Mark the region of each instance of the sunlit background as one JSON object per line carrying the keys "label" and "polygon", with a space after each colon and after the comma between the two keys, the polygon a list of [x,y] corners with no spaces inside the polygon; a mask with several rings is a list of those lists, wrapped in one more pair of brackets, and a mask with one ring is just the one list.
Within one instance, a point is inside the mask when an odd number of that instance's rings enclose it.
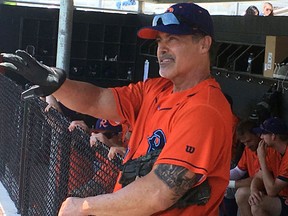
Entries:
{"label": "sunlit background", "polygon": [[[87,10],[105,10],[115,12],[139,12],[139,2],[136,0],[74,0],[74,4],[78,9]],[[229,2],[207,3],[197,3],[205,8],[213,15],[243,15],[245,11],[250,5],[254,5],[258,8],[261,13],[263,5],[266,1],[244,1],[239,2]],[[20,5],[24,4],[27,5],[51,7],[59,7],[60,0],[20,0],[16,1],[3,1],[7,4],[15,4]],[[149,3],[141,3],[141,12],[147,14],[162,13],[170,4],[163,4]],[[288,0],[277,0],[275,1],[268,1],[273,4],[276,17],[277,16],[288,16]]]}

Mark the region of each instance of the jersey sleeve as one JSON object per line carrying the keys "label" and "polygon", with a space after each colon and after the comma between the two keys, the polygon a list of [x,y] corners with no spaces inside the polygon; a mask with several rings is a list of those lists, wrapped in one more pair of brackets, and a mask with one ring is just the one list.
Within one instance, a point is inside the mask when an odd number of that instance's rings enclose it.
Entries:
{"label": "jersey sleeve", "polygon": [[131,125],[132,128],[135,123],[135,121],[140,110],[143,98],[143,84],[142,82],[138,82],[138,83],[127,86],[112,88],[112,89],[117,106],[117,109],[118,113],[121,117],[121,124],[126,124]]}

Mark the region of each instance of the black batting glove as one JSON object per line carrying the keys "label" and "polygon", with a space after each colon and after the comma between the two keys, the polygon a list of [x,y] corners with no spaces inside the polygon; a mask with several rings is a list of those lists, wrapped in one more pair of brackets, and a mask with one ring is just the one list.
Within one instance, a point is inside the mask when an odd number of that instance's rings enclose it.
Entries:
{"label": "black batting glove", "polygon": [[15,54],[1,53],[2,63],[0,63],[0,67],[5,69],[16,73],[22,76],[29,81],[34,85],[27,90],[22,93],[22,99],[26,99],[30,98],[47,96],[50,95],[58,89],[64,82],[66,78],[66,74],[63,70],[56,68],[49,67],[39,62],[29,54],[22,50],[17,50]]}

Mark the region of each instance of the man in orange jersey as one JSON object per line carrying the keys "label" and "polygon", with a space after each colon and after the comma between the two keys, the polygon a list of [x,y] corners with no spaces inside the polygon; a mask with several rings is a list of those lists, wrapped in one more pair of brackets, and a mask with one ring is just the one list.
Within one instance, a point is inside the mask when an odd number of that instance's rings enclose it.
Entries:
{"label": "man in orange jersey", "polygon": [[260,138],[257,134],[252,133],[252,129],[257,126],[256,122],[249,119],[246,119],[239,122],[236,129],[236,135],[237,139],[240,143],[245,145],[245,147],[241,157],[237,164],[234,168],[230,170],[230,180],[225,194],[224,201],[224,213],[230,216],[237,214],[238,207],[235,198],[235,192],[237,191],[241,194],[247,191],[249,197],[250,193],[250,184],[254,175],[260,167],[256,153],[256,152]]}
{"label": "man in orange jersey", "polygon": [[[264,216],[268,215],[279,216],[283,216],[288,215],[288,206],[285,202],[288,196],[288,147],[287,149],[288,141],[288,131],[284,121],[277,117],[273,117],[264,121],[264,123],[258,128],[253,129],[256,133],[261,134],[261,141],[258,147],[257,152],[261,169],[256,174],[251,184],[251,194],[248,200],[248,202],[251,207],[251,211],[250,215],[257,216]],[[267,148],[273,148],[279,153],[277,157],[267,155]]]}
{"label": "man in orange jersey", "polygon": [[[21,74],[38,85],[22,93],[23,98],[52,94],[66,106],[81,113],[86,113],[95,117],[106,119],[130,125],[133,130],[128,146],[128,151],[124,160],[125,167],[135,168],[136,172],[128,173],[129,169],[123,169],[120,181],[125,182],[132,174],[134,180],[126,186],[117,182],[115,193],[83,198],[69,197],[63,203],[59,212],[59,216],[70,215],[173,215],[216,216],[228,182],[231,157],[232,129],[232,114],[230,106],[222,92],[218,83],[210,76],[210,50],[214,36],[213,23],[210,15],[207,10],[193,3],[180,3],[169,7],[165,13],[155,16],[152,25],[139,30],[138,37],[148,39],[155,39],[158,45],[157,52],[160,78],[155,78],[118,88],[102,88],[86,83],[66,79],[62,70],[40,65],[22,51],[17,51],[16,55],[10,54],[2,54],[5,63],[1,66]],[[150,172],[145,169],[146,175],[142,175],[142,167],[146,168],[151,158],[156,161]],[[203,189],[197,191],[198,186]],[[155,158],[160,151],[160,155]]]}

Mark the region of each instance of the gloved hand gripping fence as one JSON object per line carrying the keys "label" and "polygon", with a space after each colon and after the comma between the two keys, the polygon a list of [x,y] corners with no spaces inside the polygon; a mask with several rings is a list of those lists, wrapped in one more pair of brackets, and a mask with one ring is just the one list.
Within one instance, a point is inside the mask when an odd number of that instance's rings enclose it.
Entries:
{"label": "gloved hand gripping fence", "polygon": [[27,90],[22,93],[22,99],[35,98],[33,97],[47,96],[51,94],[57,90],[64,82],[66,78],[66,74],[63,70],[56,68],[49,67],[39,62],[34,58],[26,52],[22,50],[17,50],[15,54],[2,53],[1,56],[3,61],[0,66],[5,69],[16,73],[24,77],[34,85]]}

